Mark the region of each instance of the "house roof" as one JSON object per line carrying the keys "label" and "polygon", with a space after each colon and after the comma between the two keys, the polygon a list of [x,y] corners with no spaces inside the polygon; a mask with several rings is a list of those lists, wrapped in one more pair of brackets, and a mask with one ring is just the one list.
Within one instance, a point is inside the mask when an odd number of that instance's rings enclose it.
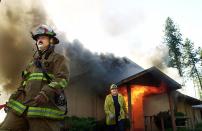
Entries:
{"label": "house roof", "polygon": [[170,90],[176,90],[181,88],[181,85],[171,78],[165,74],[155,67],[151,67],[151,68],[145,70],[129,77],[125,79],[124,79],[117,83],[118,86],[122,86],[134,84],[139,84],[147,86],[157,86],[157,87],[161,85],[159,84],[165,83]]}
{"label": "house roof", "polygon": [[[187,103],[191,105],[194,105],[192,106],[197,108],[200,107],[200,104],[202,104],[202,103],[202,101],[198,99],[192,97],[184,94],[178,91],[176,91],[175,96],[175,98],[176,96],[178,101],[182,101]],[[201,107],[202,109],[202,105],[201,106]]]}
{"label": "house roof", "polygon": [[198,109],[202,109],[202,104],[198,105],[191,106],[194,108]]}

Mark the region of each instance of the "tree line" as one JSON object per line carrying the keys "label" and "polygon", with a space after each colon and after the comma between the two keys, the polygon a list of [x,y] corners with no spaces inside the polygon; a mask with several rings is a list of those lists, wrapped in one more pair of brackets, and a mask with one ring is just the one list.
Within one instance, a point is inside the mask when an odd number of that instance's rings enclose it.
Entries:
{"label": "tree line", "polygon": [[167,66],[170,67],[177,68],[178,71],[180,76],[184,78],[185,80],[191,78],[195,84],[197,84],[200,89],[202,89],[202,51],[201,47],[195,47],[193,40],[192,42],[189,38],[185,38],[183,41],[182,35],[179,28],[169,16],[166,20],[165,24],[164,33],[164,44],[166,44],[168,48],[168,58],[166,62]]}

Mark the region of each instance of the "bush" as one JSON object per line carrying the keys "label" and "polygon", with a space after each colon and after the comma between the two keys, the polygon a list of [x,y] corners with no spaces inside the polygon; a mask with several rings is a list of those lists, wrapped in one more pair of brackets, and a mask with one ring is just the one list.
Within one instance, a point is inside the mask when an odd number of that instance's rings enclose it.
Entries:
{"label": "bush", "polygon": [[185,116],[185,114],[181,112],[175,112],[175,116],[182,116],[180,117]]}
{"label": "bush", "polygon": [[196,131],[202,131],[202,123],[198,123],[197,125],[196,123],[195,130]]}
{"label": "bush", "polygon": [[185,126],[185,121],[188,119],[186,118],[182,118],[185,117],[185,114],[181,112],[177,112],[175,113],[176,119],[176,126]]}
{"label": "bush", "polygon": [[65,120],[65,126],[67,126],[68,130],[69,131],[93,131],[96,125],[96,122],[94,118],[81,118],[74,116],[70,117],[66,117]]}
{"label": "bush", "polygon": [[[71,131],[106,131],[107,129],[107,127],[105,123],[105,119],[97,121],[93,118],[81,118],[74,116],[70,117],[66,117],[65,119],[62,123],[63,127],[62,126],[61,131],[68,131],[66,130]],[[130,127],[130,123],[129,119],[124,119],[124,126],[125,130],[129,129]]]}
{"label": "bush", "polygon": [[167,129],[172,128],[171,117],[169,113],[169,111],[164,111],[166,112],[160,112],[156,115],[154,117],[154,121],[158,129],[162,130],[161,127],[162,129],[161,124],[161,118],[163,118],[164,124],[164,128]]}
{"label": "bush", "polygon": [[191,130],[184,127],[179,127],[181,128],[177,128],[177,131],[189,131]]}
{"label": "bush", "polygon": [[[107,130],[107,126],[105,122],[105,119],[101,120],[96,122],[96,126],[95,129],[94,127],[95,131],[106,131]],[[130,120],[129,119],[125,119],[123,120],[124,124],[124,130],[129,130],[130,128]]]}
{"label": "bush", "polygon": [[[183,127],[179,128],[177,128],[177,131],[192,131]],[[167,129],[164,131],[173,131],[173,129],[171,128]]]}
{"label": "bush", "polygon": [[105,123],[105,119],[101,120],[96,122],[95,131],[106,131],[107,129],[107,127]]}
{"label": "bush", "polygon": [[169,129],[165,129],[165,131],[173,131],[173,129],[171,128],[167,128]]}

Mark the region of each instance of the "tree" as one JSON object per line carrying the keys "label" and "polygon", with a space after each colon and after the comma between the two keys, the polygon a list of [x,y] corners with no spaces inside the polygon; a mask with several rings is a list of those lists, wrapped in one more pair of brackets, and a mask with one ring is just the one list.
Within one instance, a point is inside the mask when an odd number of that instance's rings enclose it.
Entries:
{"label": "tree", "polygon": [[164,42],[165,43],[166,43],[168,47],[169,51],[168,64],[167,62],[168,67],[172,67],[177,68],[180,76],[182,76],[183,75],[182,70],[182,62],[181,64],[182,56],[181,50],[182,46],[182,36],[179,30],[175,25],[172,19],[168,17],[166,20],[165,28],[164,33],[165,31]]}
{"label": "tree", "polygon": [[197,79],[201,88],[202,90],[202,84],[200,76],[200,74],[197,68],[197,64],[200,60],[199,50],[195,50],[194,48],[194,44],[195,43],[191,42],[187,37],[183,46],[183,65],[186,67],[184,68],[191,67],[190,74],[189,72],[190,76],[194,79],[194,78],[198,78]]}
{"label": "tree", "polygon": [[199,49],[200,61],[202,67],[202,50],[199,46],[198,51]]}

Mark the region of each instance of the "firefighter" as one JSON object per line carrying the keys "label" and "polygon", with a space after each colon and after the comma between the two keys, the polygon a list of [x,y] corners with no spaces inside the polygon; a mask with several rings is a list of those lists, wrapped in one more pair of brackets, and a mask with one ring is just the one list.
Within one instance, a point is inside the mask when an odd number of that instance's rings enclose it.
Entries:
{"label": "firefighter", "polygon": [[104,107],[104,109],[106,116],[106,125],[108,125],[109,131],[124,131],[124,121],[122,121],[126,118],[127,114],[127,109],[125,101],[123,97],[119,92],[118,94],[117,85],[113,84],[110,87],[110,94],[106,96]]}
{"label": "firefighter", "polygon": [[60,131],[60,121],[63,120],[66,112],[66,98],[64,94],[64,89],[67,87],[69,75],[68,61],[65,57],[55,52],[54,49],[55,45],[59,43],[59,41],[56,37],[56,33],[47,25],[39,25],[32,34],[32,38],[36,41],[37,48],[38,50],[31,61],[28,65],[26,69],[22,73],[22,81],[19,87],[15,93],[11,95],[7,104],[7,115],[0,127],[0,130],[7,131],[5,130],[14,131]]}

